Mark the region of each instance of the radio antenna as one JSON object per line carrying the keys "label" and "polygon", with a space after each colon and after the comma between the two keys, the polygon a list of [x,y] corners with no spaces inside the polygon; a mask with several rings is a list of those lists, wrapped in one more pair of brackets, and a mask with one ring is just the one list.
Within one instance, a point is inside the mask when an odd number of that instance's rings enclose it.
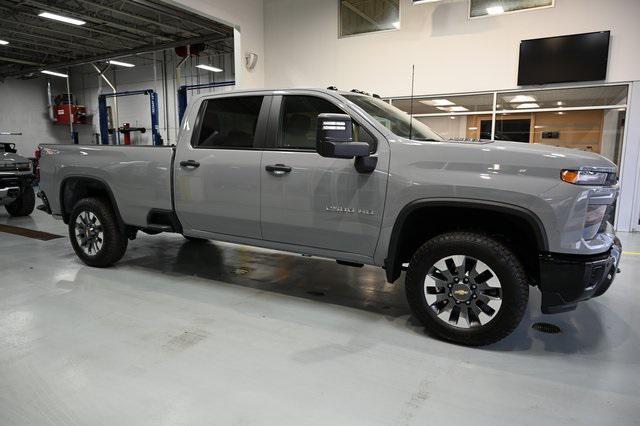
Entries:
{"label": "radio antenna", "polygon": [[409,138],[411,141],[412,137],[413,117],[414,90],[415,72],[415,65],[412,65],[411,87],[410,106],[410,121]]}

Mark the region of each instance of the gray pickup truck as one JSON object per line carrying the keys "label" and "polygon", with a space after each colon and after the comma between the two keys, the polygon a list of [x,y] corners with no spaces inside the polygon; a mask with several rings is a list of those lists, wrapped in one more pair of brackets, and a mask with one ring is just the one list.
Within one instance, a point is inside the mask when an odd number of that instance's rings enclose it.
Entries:
{"label": "gray pickup truck", "polygon": [[175,232],[196,240],[213,239],[334,259],[348,266],[376,265],[385,269],[388,282],[395,282],[406,268],[405,291],[413,313],[433,335],[467,345],[485,345],[506,337],[520,323],[527,304],[530,285],[542,292],[542,312],[551,313],[572,310],[578,302],[603,294],[613,282],[622,249],[605,217],[618,197],[616,165],[596,154],[541,145],[490,141],[447,141],[420,122],[378,98],[361,93],[303,89],[297,90],[241,91],[193,98],[181,127],[176,147],[42,145],[40,165],[42,208],[68,223],[70,241],[77,255],[88,265],[103,267],[118,261],[138,231],[149,233]]}
{"label": "gray pickup truck", "polygon": [[32,164],[30,160],[18,155],[14,143],[0,142],[0,206],[4,206],[8,213],[13,216],[28,216],[33,212],[35,205],[35,194],[32,185],[34,177]]}

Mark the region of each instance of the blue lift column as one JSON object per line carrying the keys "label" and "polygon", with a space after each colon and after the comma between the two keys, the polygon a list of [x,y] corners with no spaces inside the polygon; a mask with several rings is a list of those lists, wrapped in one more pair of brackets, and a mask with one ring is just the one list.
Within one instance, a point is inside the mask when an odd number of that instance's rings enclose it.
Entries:
{"label": "blue lift column", "polygon": [[[100,135],[102,145],[109,145],[109,132],[106,99],[112,97],[116,98],[119,97],[139,95],[148,95],[150,102],[151,123],[152,143],[155,145],[162,145],[163,142],[159,130],[158,102],[157,93],[151,89],[144,90],[130,91],[102,94],[98,96],[98,107],[100,126]],[[118,131],[118,129],[114,129],[114,133]]]}
{"label": "blue lift column", "polygon": [[182,125],[182,120],[186,111],[188,100],[188,91],[191,90],[220,87],[231,86],[235,85],[235,81],[227,81],[221,82],[206,83],[194,85],[183,85],[179,87],[177,94],[178,101],[178,105],[179,125]]}

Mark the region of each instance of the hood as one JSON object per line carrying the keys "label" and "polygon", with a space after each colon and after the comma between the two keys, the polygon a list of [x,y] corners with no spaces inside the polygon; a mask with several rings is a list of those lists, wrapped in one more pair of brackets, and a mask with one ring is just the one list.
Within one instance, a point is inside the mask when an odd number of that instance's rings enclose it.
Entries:
{"label": "hood", "polygon": [[502,141],[494,141],[484,146],[493,150],[500,151],[506,156],[516,159],[519,157],[526,158],[528,162],[532,162],[536,165],[556,166],[562,168],[573,168],[578,169],[582,167],[589,168],[601,168],[613,171],[617,170],[616,165],[606,158],[596,153],[574,149],[551,146],[549,145]]}
{"label": "hood", "polygon": [[[508,167],[547,170],[577,169],[584,168],[595,168],[613,172],[617,171],[616,165],[601,155],[591,152],[539,144],[503,141],[477,141],[457,140],[438,142],[426,142],[402,139],[401,144],[404,149],[414,153],[418,151],[425,154],[429,146],[438,147],[438,154],[428,160],[445,163],[456,164],[479,165],[477,166],[500,164]],[[423,155],[417,155],[413,158],[424,159]]]}
{"label": "hood", "polygon": [[4,152],[0,151],[0,168],[11,168],[9,169],[17,168],[21,166],[30,165],[30,161],[26,158],[14,153]]}
{"label": "hood", "polygon": [[[539,179],[541,190],[551,182],[558,183],[562,169],[575,170],[585,168],[613,172],[617,171],[615,164],[598,154],[577,150],[544,145],[515,142],[500,142],[484,141],[477,142],[455,141],[429,142],[401,139],[396,139],[391,150],[392,161],[396,170],[401,170],[414,178],[428,173],[434,181],[445,181],[453,176],[477,183],[479,178],[486,182],[490,180],[494,183],[501,177],[505,186],[513,185],[515,178]],[[439,175],[445,171],[457,173],[453,175]]]}

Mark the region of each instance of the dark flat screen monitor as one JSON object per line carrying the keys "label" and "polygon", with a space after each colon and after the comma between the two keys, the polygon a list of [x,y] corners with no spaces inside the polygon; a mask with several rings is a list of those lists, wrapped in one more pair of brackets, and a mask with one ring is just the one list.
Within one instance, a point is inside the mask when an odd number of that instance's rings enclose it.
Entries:
{"label": "dark flat screen monitor", "polygon": [[607,70],[610,35],[610,31],[597,32],[520,41],[520,49],[518,79],[518,85],[538,85],[543,84],[605,80]]}

